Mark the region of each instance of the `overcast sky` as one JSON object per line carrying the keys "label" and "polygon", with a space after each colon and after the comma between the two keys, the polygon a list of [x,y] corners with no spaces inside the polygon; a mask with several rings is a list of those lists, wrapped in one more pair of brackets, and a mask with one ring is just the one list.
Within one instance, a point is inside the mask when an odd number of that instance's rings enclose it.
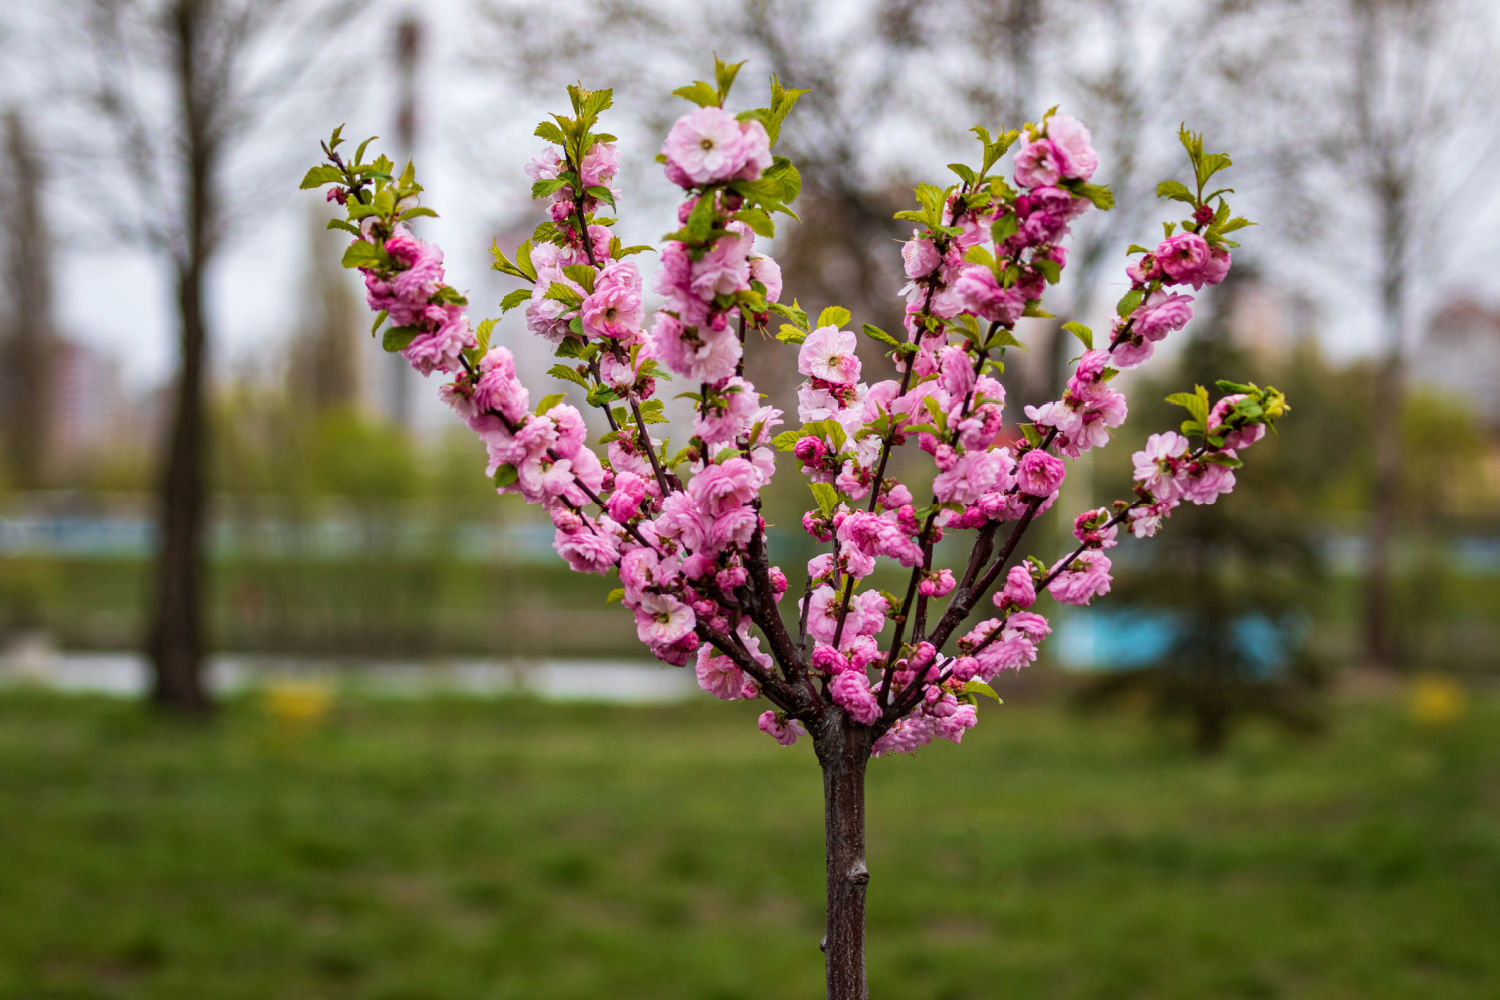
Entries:
{"label": "overcast sky", "polygon": [[[353,89],[316,89],[301,96],[305,156],[270,169],[269,195],[256,220],[218,259],[212,275],[210,304],[216,370],[271,357],[295,327],[299,272],[307,251],[307,214],[314,195],[294,189],[301,171],[317,159],[317,139],[341,121],[348,136],[391,135],[395,96],[385,73],[371,72]],[[476,314],[492,314],[504,286],[491,279],[487,250],[494,213],[466,214],[465,205],[479,201],[492,209],[498,203],[492,194],[481,196],[469,146],[443,139],[462,130],[484,129],[504,137],[502,162],[494,164],[496,174],[509,174],[511,191],[523,191],[522,166],[538,144],[529,131],[546,110],[516,95],[504,121],[482,120],[494,87],[458,55],[469,0],[431,0],[420,7],[431,23],[421,72],[423,88],[422,129],[417,160],[428,203],[444,217],[423,222],[423,234],[446,247],[450,282],[474,292]],[[64,334],[109,352],[132,385],[141,387],[162,381],[175,365],[175,323],[165,271],[148,253],[99,244],[75,231],[62,234],[66,242],[58,260],[57,308]],[[1369,317],[1354,303],[1330,293],[1320,323],[1328,350],[1339,357],[1357,354],[1369,348]],[[6,41],[12,54],[27,30],[43,30],[58,0],[20,0],[9,16],[23,28]],[[1496,297],[1491,240],[1477,251],[1469,281],[1481,296]],[[626,218],[627,236],[652,241],[667,227],[663,210]],[[659,137],[626,134],[621,134],[624,158],[647,164],[658,150]],[[608,73],[590,65],[576,74],[600,86],[609,85]],[[35,97],[14,76],[3,92],[8,99]],[[52,200],[70,196],[53,185]],[[1110,164],[1103,163],[1099,175],[1107,180]],[[933,162],[936,180],[942,163]]]}

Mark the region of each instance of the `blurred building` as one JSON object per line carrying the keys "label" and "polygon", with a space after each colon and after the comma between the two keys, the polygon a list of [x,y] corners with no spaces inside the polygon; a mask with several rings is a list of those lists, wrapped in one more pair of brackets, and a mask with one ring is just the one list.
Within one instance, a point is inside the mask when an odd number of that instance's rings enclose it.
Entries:
{"label": "blurred building", "polygon": [[88,457],[107,452],[149,453],[155,449],[162,424],[165,402],[161,387],[142,393],[129,391],[120,376],[119,361],[103,350],[59,337],[54,355],[50,413],[45,421],[51,427],[54,468],[66,475]]}
{"label": "blurred building", "polygon": [[1411,375],[1414,382],[1466,397],[1472,404],[1489,430],[1500,433],[1500,309],[1469,299],[1459,299],[1443,309],[1431,322],[1425,331],[1419,348],[1412,357]]}

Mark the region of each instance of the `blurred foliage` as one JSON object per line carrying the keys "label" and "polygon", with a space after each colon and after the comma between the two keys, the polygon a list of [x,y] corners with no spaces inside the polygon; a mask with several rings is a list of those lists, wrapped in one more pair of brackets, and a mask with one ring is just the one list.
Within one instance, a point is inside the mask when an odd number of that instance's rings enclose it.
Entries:
{"label": "blurred foliage", "polygon": [[[1243,276],[1230,278],[1222,307],[1196,327],[1172,369],[1130,385],[1131,413],[1118,453],[1140,448],[1151,432],[1175,428],[1181,413],[1164,402],[1165,395],[1226,376],[1275,385],[1284,391],[1293,410],[1274,433],[1246,451],[1235,492],[1211,506],[1179,508],[1156,538],[1122,558],[1110,600],[1155,615],[1173,634],[1168,652],[1147,668],[1102,678],[1085,699],[1094,702],[1145,697],[1158,713],[1190,719],[1195,746],[1208,753],[1221,748],[1235,719],[1252,714],[1268,715],[1303,731],[1317,726],[1317,693],[1336,660],[1324,635],[1345,592],[1333,585],[1329,561],[1363,524],[1373,467],[1368,362],[1338,368],[1327,361],[1310,338],[1280,356],[1239,348],[1231,329],[1236,297],[1251,286]],[[1495,488],[1486,470],[1486,440],[1470,407],[1451,397],[1420,391],[1407,396],[1400,423],[1405,439],[1403,552],[1398,636],[1434,666],[1452,645],[1433,633],[1445,626],[1441,608],[1461,582],[1448,562],[1456,529],[1484,518],[1494,531]],[[1128,496],[1129,484],[1120,462],[1111,462],[1111,496]],[[1485,657],[1477,644],[1464,653]]]}
{"label": "blurred foliage", "polygon": [[[1326,476],[1330,456],[1341,453],[1355,425],[1345,414],[1327,412],[1327,403],[1339,397],[1325,390],[1301,394],[1229,341],[1221,318],[1204,326],[1185,346],[1175,369],[1131,386],[1132,413],[1116,452],[1122,455],[1143,446],[1147,434],[1176,427],[1182,413],[1164,400],[1171,393],[1226,376],[1275,385],[1287,394],[1293,412],[1278,425],[1285,442],[1273,434],[1247,449],[1234,492],[1209,506],[1181,505],[1148,544],[1124,538],[1129,554],[1119,563],[1109,603],[1171,633],[1161,658],[1138,669],[1125,668],[1096,681],[1083,695],[1084,705],[1143,696],[1160,715],[1186,717],[1192,726],[1192,743],[1201,754],[1222,752],[1234,723],[1249,715],[1264,715],[1301,731],[1317,727],[1316,697],[1325,673],[1307,648],[1304,634],[1325,573],[1315,542],[1316,524],[1308,518],[1310,493],[1329,490],[1323,501],[1334,500],[1342,486]],[[1127,479],[1107,495],[1129,495]]]}

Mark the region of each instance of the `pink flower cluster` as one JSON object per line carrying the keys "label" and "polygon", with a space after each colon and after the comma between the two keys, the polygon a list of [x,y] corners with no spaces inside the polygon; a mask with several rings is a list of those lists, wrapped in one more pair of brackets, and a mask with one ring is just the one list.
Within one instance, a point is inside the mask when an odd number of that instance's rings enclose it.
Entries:
{"label": "pink flower cluster", "polygon": [[1145,254],[1126,268],[1134,289],[1140,296],[1140,302],[1129,314],[1118,318],[1114,329],[1111,350],[1112,361],[1119,368],[1132,368],[1149,359],[1158,343],[1171,333],[1182,329],[1192,317],[1193,296],[1164,290],[1169,286],[1188,284],[1195,290],[1224,281],[1232,262],[1230,250],[1211,246],[1204,237],[1195,232],[1183,232],[1163,240],[1154,252]]}
{"label": "pink flower cluster", "polygon": [[[756,201],[785,166],[772,158],[762,110],[741,120],[719,107],[702,107],[677,120],[661,149],[668,179],[686,191],[677,217],[684,228],[662,245],[654,288],[663,297],[647,328],[643,278],[595,211],[613,199],[618,155],[583,126],[527,166],[550,220],[502,271],[534,283],[505,306],[524,302],[527,328],[556,347],[561,376],[583,387],[607,415],[607,460],[593,451],[582,413],[552,396],[535,410],[506,347],[479,352],[458,295],[442,283],[442,256],[399,225],[399,214],[364,227],[391,265],[365,268],[370,305],[413,333],[403,352],[418,370],[450,372],[443,397],[484,443],[497,489],[544,506],[554,524],[554,548],[575,571],[619,574],[619,596],[650,652],[670,665],[694,664],[699,687],[723,700],[768,699],[759,728],[786,746],[830,710],[875,731],[874,753],[910,752],[938,738],[958,742],[976,722],[975,687],[1034,662],[1051,625],[1034,607],[1041,592],[1066,605],[1085,605],[1108,592],[1120,528],[1148,537],[1181,502],[1210,503],[1233,487],[1239,452],[1264,436],[1268,396],[1248,385],[1209,406],[1206,395],[1191,398],[1199,447],[1177,432],[1156,433],[1135,456],[1136,499],[1083,512],[1072,523],[1077,549],[1058,561],[1009,563],[1028,524],[1055,504],[1071,459],[1107,443],[1129,409],[1110,381],[1192,317],[1193,291],[1223,280],[1231,261],[1219,228],[1228,216],[1195,204],[1195,220],[1128,267],[1132,284],[1107,346],[1082,352],[1059,399],[1024,408],[1030,424],[1008,429],[997,355],[1068,263],[1064,241],[1074,220],[1107,197],[1091,181],[1100,164],[1086,127],[1055,112],[1023,134],[1009,184],[956,167],[963,184],[919,192],[921,226],[903,247],[906,343],[893,348],[894,376],[868,382],[846,311],[829,308],[815,324],[798,308],[781,306],[782,276],[775,261],[754,249],[765,215]],[[793,636],[779,609],[790,582],[769,560],[759,496],[775,471],[774,449],[788,450],[812,483],[817,506],[803,515],[804,530],[829,548],[808,561]],[[765,403],[742,371],[745,332],[764,328],[772,310],[792,321],[782,338],[798,342],[798,427],[777,435],[783,414]],[[674,375],[693,383],[694,414],[687,446],[669,459],[648,426],[665,420],[656,381]],[[924,507],[888,459],[908,441],[931,461],[931,497]],[[975,531],[968,568],[936,565],[945,536]],[[882,558],[909,578],[903,596],[866,586]],[[997,614],[970,627],[969,616],[987,598]]]}
{"label": "pink flower cluster", "polygon": [[410,340],[399,352],[414,368],[426,376],[434,371],[451,372],[458,368],[462,352],[475,345],[462,299],[445,286],[442,251],[415,237],[404,225],[397,224],[381,243],[373,215],[367,217],[363,231],[366,242],[382,244],[391,262],[391,267],[361,266],[365,282],[368,308],[387,313],[392,326],[413,330]]}
{"label": "pink flower cluster", "polygon": [[720,107],[706,106],[682,117],[671,127],[662,149],[668,180],[684,188],[702,187],[738,179],[755,180],[772,162],[769,138],[761,122],[754,120],[741,122]]}
{"label": "pink flower cluster", "polygon": [[[582,197],[569,185],[560,187],[550,195],[549,215],[555,223],[568,222],[580,208],[586,214],[592,214],[599,208],[597,196],[586,193],[591,189],[604,187],[613,198],[618,198],[618,193],[611,182],[618,171],[619,162],[616,150],[612,143],[595,143],[583,158],[576,173],[583,190]],[[549,145],[544,151],[531,159],[524,170],[534,182],[557,180],[562,173],[570,170],[570,165]]]}

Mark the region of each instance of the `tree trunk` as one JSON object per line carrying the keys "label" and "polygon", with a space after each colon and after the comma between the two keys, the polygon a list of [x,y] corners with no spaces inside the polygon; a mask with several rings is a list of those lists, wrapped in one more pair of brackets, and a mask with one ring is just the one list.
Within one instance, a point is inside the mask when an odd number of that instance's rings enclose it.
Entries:
{"label": "tree trunk", "polygon": [[1400,660],[1392,597],[1393,543],[1400,528],[1403,461],[1401,413],[1404,405],[1405,322],[1406,298],[1403,269],[1397,250],[1404,242],[1404,187],[1394,178],[1386,180],[1382,213],[1382,231],[1387,249],[1382,258],[1381,295],[1384,347],[1374,375],[1371,414],[1374,456],[1368,537],[1369,546],[1364,605],[1364,645],[1368,663],[1376,668],[1395,669]]}
{"label": "tree trunk", "polygon": [[827,915],[825,941],[827,1000],[868,1000],[864,947],[866,886],[869,879],[864,853],[865,819],[865,778],[874,732],[849,720],[843,712],[832,708],[819,722],[814,742],[824,779],[826,843]]}
{"label": "tree trunk", "polygon": [[202,676],[202,541],[205,507],[203,386],[205,335],[202,307],[202,271],[191,266],[178,274],[182,359],[159,496],[160,533],[149,654],[154,667],[153,702],[164,708],[188,714],[202,714],[211,707]]}

